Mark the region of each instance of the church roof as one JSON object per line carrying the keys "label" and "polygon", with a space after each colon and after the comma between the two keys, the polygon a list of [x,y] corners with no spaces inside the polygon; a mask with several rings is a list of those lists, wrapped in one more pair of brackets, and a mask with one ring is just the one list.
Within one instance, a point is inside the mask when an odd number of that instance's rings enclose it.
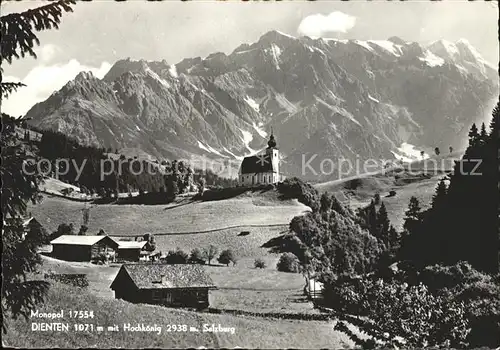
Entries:
{"label": "church roof", "polygon": [[266,154],[261,155],[257,155],[248,157],[245,157],[242,163],[241,168],[241,174],[248,174],[259,173],[274,172],[276,171],[273,167],[270,156]]}

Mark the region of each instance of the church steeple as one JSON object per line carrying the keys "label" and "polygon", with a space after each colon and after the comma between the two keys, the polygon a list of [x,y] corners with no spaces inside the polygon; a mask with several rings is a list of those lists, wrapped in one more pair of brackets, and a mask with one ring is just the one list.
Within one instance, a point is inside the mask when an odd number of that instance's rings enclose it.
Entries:
{"label": "church steeple", "polygon": [[271,126],[271,133],[268,143],[268,148],[275,148],[277,144],[273,134],[273,129]]}

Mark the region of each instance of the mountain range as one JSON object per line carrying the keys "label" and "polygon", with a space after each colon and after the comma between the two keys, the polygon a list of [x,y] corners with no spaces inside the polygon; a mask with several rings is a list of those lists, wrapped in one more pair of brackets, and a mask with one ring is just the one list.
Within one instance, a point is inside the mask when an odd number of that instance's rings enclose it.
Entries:
{"label": "mountain range", "polygon": [[[117,61],[102,80],[84,71],[46,100],[33,106],[25,116],[33,127],[60,131],[84,143],[115,149],[120,153],[141,155],[157,159],[222,159],[232,164],[232,177],[244,156],[258,152],[266,146],[267,138],[272,128],[283,158],[282,171],[289,175],[298,175],[307,179],[336,178],[325,163],[320,175],[322,159],[331,159],[335,165],[340,157],[354,160],[403,158],[400,146],[405,143],[423,150],[458,148],[463,147],[471,124],[485,118],[498,94],[498,74],[465,39],[453,43],[443,40],[425,45],[392,37],[387,40],[351,40],[298,38],[276,31],[270,31],[253,44],[242,44],[229,54],[218,52],[205,57],[187,58],[176,64],[166,62],[126,59]],[[302,171],[304,161],[312,159],[310,165],[318,174]]]}

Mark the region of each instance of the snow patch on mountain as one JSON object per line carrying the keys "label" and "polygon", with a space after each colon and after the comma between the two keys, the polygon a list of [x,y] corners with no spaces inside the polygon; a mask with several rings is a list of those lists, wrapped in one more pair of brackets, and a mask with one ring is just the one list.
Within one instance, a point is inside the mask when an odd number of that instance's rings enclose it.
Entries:
{"label": "snow patch on mountain", "polygon": [[208,152],[210,152],[208,148],[203,145],[203,143],[201,143],[198,139],[197,143],[198,141],[198,146],[199,148],[204,150]]}
{"label": "snow patch on mountain", "polygon": [[253,140],[253,136],[252,133],[249,132],[242,129],[238,128],[241,132],[242,134],[242,138],[241,138],[245,146],[250,150],[249,145],[252,140]]}
{"label": "snow patch on mountain", "polygon": [[288,112],[292,114],[297,112],[297,107],[292,103],[281,93],[275,95],[276,99],[276,100],[280,105],[282,107]]}
{"label": "snow patch on mountain", "polygon": [[252,98],[251,97],[247,95],[244,99],[247,104],[257,112],[259,112],[260,108],[259,104]]}
{"label": "snow patch on mountain", "polygon": [[327,38],[323,38],[321,39],[325,42],[339,42],[343,44],[346,44],[350,41],[346,39]]}
{"label": "snow patch on mountain", "polygon": [[459,55],[459,51],[456,45],[453,43],[446,40],[439,40],[432,42],[429,46],[428,44],[428,49],[435,54],[446,59],[450,60],[455,60]]}
{"label": "snow patch on mountain", "polygon": [[262,124],[263,123],[259,123],[260,125],[255,124],[255,122],[253,122],[253,127],[255,130],[261,137],[266,138],[268,133],[261,128]]}
{"label": "snow patch on mountain", "polygon": [[178,78],[178,75],[175,63],[174,65],[169,66],[169,72],[174,78]]}
{"label": "snow patch on mountain", "polygon": [[342,137],[338,130],[337,126],[332,122],[331,121],[330,125],[332,128],[334,132],[336,137],[340,139],[342,139]]}
{"label": "snow patch on mountain", "polygon": [[280,70],[279,61],[280,63],[279,58],[281,55],[281,50],[277,45],[273,44],[271,46],[271,50],[276,69]]}
{"label": "snow patch on mountain", "polygon": [[368,98],[373,101],[377,103],[379,103],[381,102],[377,99],[376,99],[370,95],[368,95]]}
{"label": "snow patch on mountain", "polygon": [[170,88],[170,84],[164,79],[162,78],[156,73],[148,67],[145,68],[146,73],[162,84],[164,86],[167,88]]}
{"label": "snow patch on mountain", "polygon": [[457,47],[462,48],[464,48],[469,51],[469,52],[473,57],[475,60],[479,62],[484,64],[488,64],[487,62],[475,48],[470,44],[468,40],[464,39],[461,39],[457,41]]}
{"label": "snow patch on mountain", "polygon": [[441,66],[445,63],[444,59],[434,54],[430,51],[426,50],[423,57],[418,57],[419,60],[425,62],[429,67]]}
{"label": "snow patch on mountain", "polygon": [[453,57],[459,54],[458,47],[457,49],[456,45],[446,40],[442,40],[441,42],[443,46],[450,55],[452,57]]}
{"label": "snow patch on mountain", "polygon": [[341,107],[333,106],[321,99],[316,97],[316,100],[321,104],[328,108],[334,112],[347,118],[356,124],[360,126],[362,125],[349,113],[349,112],[342,108]]}
{"label": "snow patch on mountain", "polygon": [[402,55],[401,45],[394,44],[393,42],[385,40],[370,40],[368,41],[370,44],[374,44],[388,51],[394,55],[398,57]]}
{"label": "snow patch on mountain", "polygon": [[405,162],[411,162],[424,159],[428,159],[431,157],[426,153],[424,151],[424,154],[422,158],[420,150],[416,150],[414,145],[407,143],[402,143],[397,149],[397,151],[391,151],[393,154],[397,159],[401,159]]}
{"label": "snow patch on mountain", "polygon": [[290,35],[282,32],[280,31],[275,31],[278,33],[283,36],[294,39],[296,39],[296,37]]}
{"label": "snow patch on mountain", "polygon": [[366,49],[371,52],[373,52],[373,48],[365,41],[358,40],[354,40],[354,43]]}
{"label": "snow patch on mountain", "polygon": [[200,148],[210,153],[212,153],[222,157],[228,158],[229,157],[220,153],[220,152],[208,145],[205,145],[198,140],[198,144],[199,148]]}

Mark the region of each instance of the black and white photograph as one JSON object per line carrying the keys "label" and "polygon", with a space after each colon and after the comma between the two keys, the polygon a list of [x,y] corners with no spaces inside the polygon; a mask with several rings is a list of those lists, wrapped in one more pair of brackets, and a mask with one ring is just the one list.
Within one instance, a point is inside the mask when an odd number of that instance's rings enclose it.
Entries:
{"label": "black and white photograph", "polygon": [[499,14],[498,1],[283,0],[263,1],[223,0],[93,0],[1,0],[1,73],[2,346],[7,348],[186,349],[500,349]]}

